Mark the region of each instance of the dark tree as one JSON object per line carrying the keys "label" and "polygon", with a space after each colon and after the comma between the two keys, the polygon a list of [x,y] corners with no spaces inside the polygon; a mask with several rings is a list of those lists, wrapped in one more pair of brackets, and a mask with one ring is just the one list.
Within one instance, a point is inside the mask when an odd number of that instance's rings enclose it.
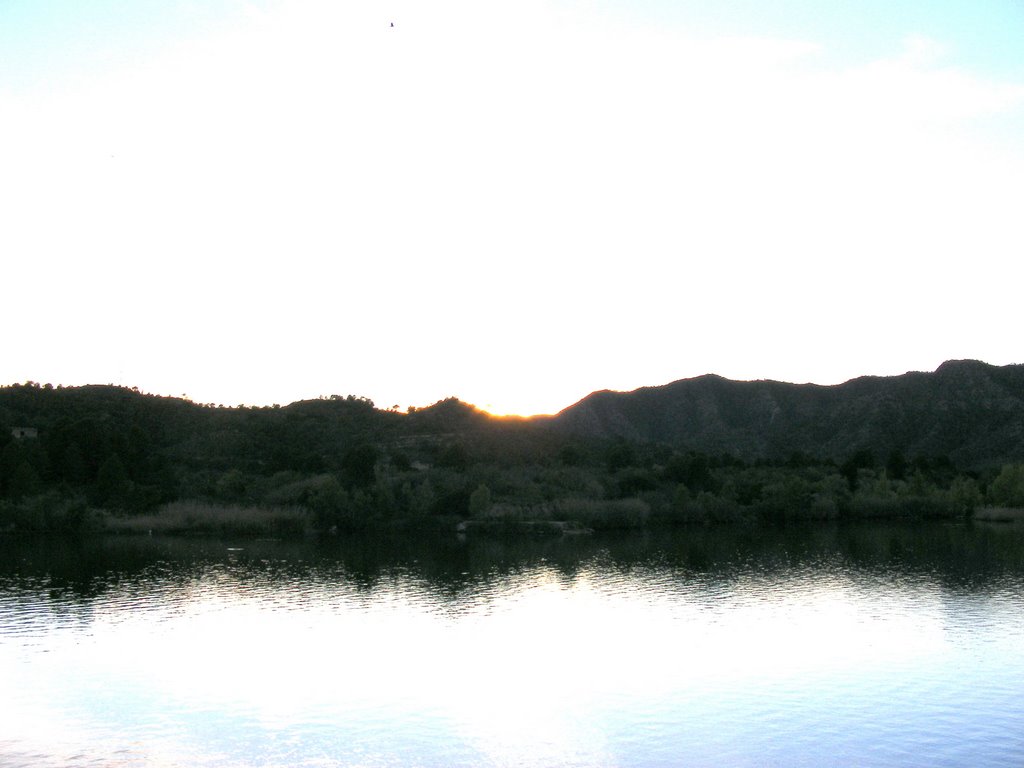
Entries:
{"label": "dark tree", "polygon": [[365,486],[371,484],[375,478],[375,469],[378,458],[378,449],[370,443],[361,443],[351,448],[345,452],[341,464],[343,472],[349,484],[356,486]]}
{"label": "dark tree", "polygon": [[888,477],[893,480],[902,480],[906,477],[908,466],[907,458],[898,449],[891,452],[886,462],[886,472]]}
{"label": "dark tree", "polygon": [[101,466],[98,473],[93,495],[94,501],[99,507],[122,508],[127,504],[130,482],[124,464],[116,454],[111,454]]}

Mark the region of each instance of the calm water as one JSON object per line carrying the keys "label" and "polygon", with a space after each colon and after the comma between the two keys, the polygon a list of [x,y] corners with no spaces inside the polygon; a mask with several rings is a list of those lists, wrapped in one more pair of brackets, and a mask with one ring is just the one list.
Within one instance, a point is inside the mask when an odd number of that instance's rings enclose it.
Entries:
{"label": "calm water", "polygon": [[294,542],[110,538],[83,542],[0,541],[0,765],[38,766],[944,766],[1019,766],[1024,764],[1024,528],[937,525],[685,530],[668,535],[540,541],[431,539]]}

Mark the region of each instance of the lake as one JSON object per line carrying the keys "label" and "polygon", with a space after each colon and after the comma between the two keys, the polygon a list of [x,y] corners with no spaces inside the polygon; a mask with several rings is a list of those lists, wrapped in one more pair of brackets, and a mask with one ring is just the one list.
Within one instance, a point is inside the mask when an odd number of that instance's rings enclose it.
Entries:
{"label": "lake", "polygon": [[934,524],[692,528],[666,532],[533,540],[424,535],[339,537],[324,541],[227,540],[122,536],[73,541],[0,539],[0,766],[1019,766],[1024,764],[1024,526]]}

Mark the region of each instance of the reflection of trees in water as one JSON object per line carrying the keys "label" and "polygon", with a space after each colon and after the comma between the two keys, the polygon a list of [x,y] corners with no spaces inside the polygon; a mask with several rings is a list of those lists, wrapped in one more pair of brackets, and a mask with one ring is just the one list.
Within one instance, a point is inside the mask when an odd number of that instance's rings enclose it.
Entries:
{"label": "reflection of trees in water", "polygon": [[1002,578],[1024,576],[1024,527],[1011,525],[920,523],[860,523],[771,526],[696,526],[618,534],[547,538],[471,536],[461,540],[451,535],[427,534],[363,535],[316,540],[271,541],[122,536],[85,539],[10,539],[0,542],[0,588],[4,590],[48,591],[55,599],[87,601],[114,590],[145,590],[153,586],[186,589],[216,572],[244,584],[255,580],[266,586],[304,581],[329,587],[343,584],[352,591],[369,593],[402,579],[451,603],[502,582],[542,570],[569,585],[586,572],[616,570],[624,576],[657,572],[661,578],[721,584],[752,576],[769,576],[795,570],[862,573],[877,576],[926,578],[954,591],[983,591]]}
{"label": "reflection of trees in water", "polygon": [[909,524],[905,525],[864,525],[837,529],[836,547],[856,568],[901,575],[930,576],[946,587],[960,590],[983,589],[996,579],[1024,573],[1024,528],[981,524]]}

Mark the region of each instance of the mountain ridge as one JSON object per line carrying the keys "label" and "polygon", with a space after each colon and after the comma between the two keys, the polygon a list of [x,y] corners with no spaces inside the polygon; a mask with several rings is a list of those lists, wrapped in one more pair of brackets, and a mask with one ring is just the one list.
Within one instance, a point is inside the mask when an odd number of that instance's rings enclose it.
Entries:
{"label": "mountain ridge", "polygon": [[[444,525],[444,520],[509,521],[567,519],[589,527],[637,527],[649,519],[670,523],[886,516],[961,517],[984,503],[1024,507],[1024,364],[998,367],[975,361],[948,361],[933,372],[914,372],[892,377],[862,377],[837,385],[729,380],[713,374],[629,392],[597,391],[553,417],[497,418],[453,397],[407,413],[379,409],[367,398],[337,395],[280,406],[226,408],[111,386],[57,387],[32,383],[0,387],[0,530],[79,531],[123,513],[141,514],[180,502],[292,511],[280,530],[329,531],[375,524]],[[206,514],[199,526],[217,530],[220,512]],[[249,530],[245,515],[232,524]],[[277,522],[260,529],[274,533]]]}
{"label": "mountain ridge", "polygon": [[981,468],[1024,461],[1024,365],[995,366],[976,360],[949,360],[932,372],[911,371],[897,376],[860,376],[837,385],[799,384],[766,379],[738,382],[713,373],[626,392],[598,390],[552,416],[498,417],[453,397],[406,413],[377,409],[369,399],[351,396],[298,401],[285,406],[224,408],[102,384],[57,389],[32,383],[0,387],[0,444],[9,440],[11,427],[37,427],[44,438],[65,421],[78,424],[74,438],[81,446],[110,430],[104,425],[111,417],[122,426],[133,424],[179,455],[206,455],[211,451],[259,455],[271,465],[280,446],[295,443],[292,453],[309,455],[308,466],[330,466],[331,456],[360,441],[385,445],[416,440],[479,442],[483,434],[492,454],[530,451],[529,446],[551,445],[551,440],[624,440],[713,455],[729,455],[744,460],[784,460],[795,454],[841,462],[858,452],[871,451],[878,460],[890,455],[945,457],[962,468]]}
{"label": "mountain ridge", "polygon": [[596,391],[550,418],[549,426],[560,433],[592,438],[620,438],[641,442],[662,442],[678,449],[730,454],[745,459],[780,458],[792,453],[838,458],[866,449],[883,455],[896,450],[908,455],[943,455],[967,467],[1024,459],[1024,365],[995,366],[976,360],[949,360],[932,372],[911,371],[897,376],[863,376],[835,385],[797,384],[768,380],[737,381],[710,374],[628,392]]}

